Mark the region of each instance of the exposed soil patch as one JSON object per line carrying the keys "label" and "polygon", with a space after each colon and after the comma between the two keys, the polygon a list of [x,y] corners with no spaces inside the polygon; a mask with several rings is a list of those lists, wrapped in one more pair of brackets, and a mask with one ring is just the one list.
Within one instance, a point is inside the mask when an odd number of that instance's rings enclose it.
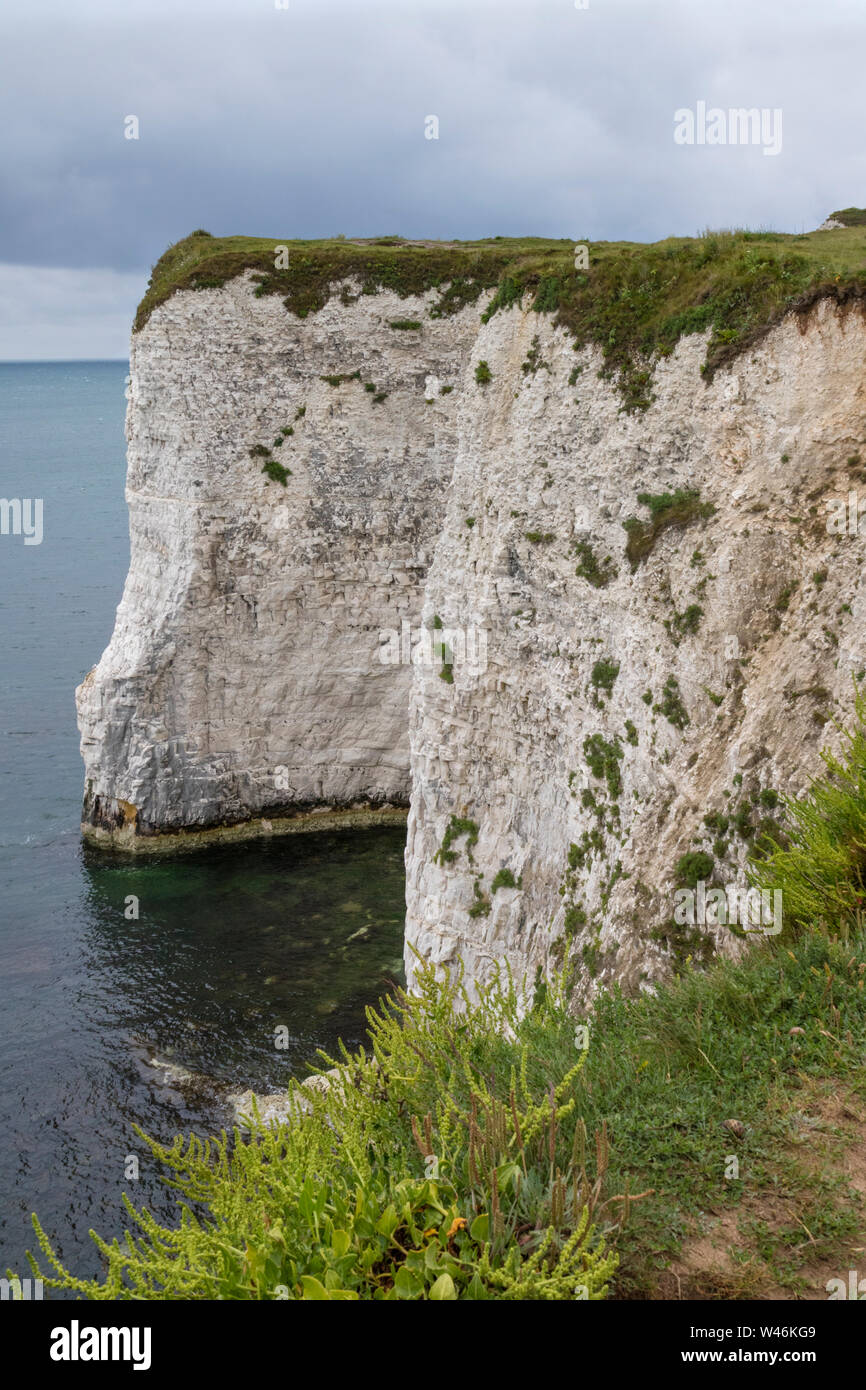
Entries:
{"label": "exposed soil patch", "polygon": [[[840,1278],[847,1282],[850,1269],[866,1270],[866,1115],[862,1099],[843,1085],[827,1082],[823,1088],[809,1081],[803,1092],[801,1109],[790,1109],[791,1142],[787,1153],[804,1180],[801,1187],[781,1177],[777,1191],[745,1192],[738,1206],[705,1214],[697,1230],[686,1240],[679,1255],[659,1277],[657,1295],[659,1299],[716,1300],[827,1300],[829,1280]],[[817,1178],[836,1187],[839,1215],[856,1218],[856,1229],[841,1231],[836,1239],[815,1239],[804,1219],[810,1199],[810,1180]],[[791,1229],[799,1225],[803,1241],[792,1244]]]}

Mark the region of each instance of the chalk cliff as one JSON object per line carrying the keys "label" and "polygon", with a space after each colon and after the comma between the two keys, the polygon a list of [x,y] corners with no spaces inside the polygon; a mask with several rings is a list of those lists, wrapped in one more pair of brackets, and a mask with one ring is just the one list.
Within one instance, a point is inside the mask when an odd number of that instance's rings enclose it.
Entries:
{"label": "chalk cliff", "polygon": [[[221,836],[262,832],[261,822],[311,812],[406,805],[409,796],[408,715],[410,664],[380,660],[380,633],[415,625],[429,562],[443,519],[456,446],[456,395],[438,390],[453,380],[477,330],[477,311],[468,309],[419,333],[390,327],[408,308],[395,294],[363,298],[349,307],[336,299],[309,321],[293,320],[275,298],[254,298],[247,276],[220,290],[175,295],[133,337],[127,422],[131,565],[111,644],[77,693],[86,773],[85,831],[132,848],[148,848],[157,834]],[[261,471],[265,449],[290,472],[286,486]]]}
{"label": "chalk cliff", "polygon": [[[128,416],[131,567],[110,646],[77,692],[86,778],[84,833],[131,850],[306,827],[408,808],[406,961],[463,962],[476,980],[501,958],[530,980],[567,956],[578,963],[581,997],[616,978],[635,988],[664,974],[674,957],[739,948],[731,929],[674,924],[673,889],[692,877],[738,882],[757,833],[773,833],[777,796],[804,788],[866,662],[866,600],[860,584],[862,539],[839,520],[842,500],[866,491],[866,324],[860,310],[825,296],[779,322],[710,378],[702,372],[708,333],[690,333],[655,365],[650,405],[629,413],[597,345],[576,346],[569,330],[519,297],[481,322],[493,290],[442,319],[429,316],[436,293],[333,293],[317,312],[297,318],[273,295],[256,295],[249,271],[212,288],[182,289],[155,307],[133,339]],[[431,662],[381,661],[384,635],[404,628],[447,637]],[[460,634],[482,634],[482,660],[461,660]]]}
{"label": "chalk cliff", "polygon": [[[761,832],[773,834],[778,793],[798,793],[821,766],[819,750],[835,739],[827,714],[850,710],[854,677],[866,667],[866,596],[861,585],[862,537],[831,529],[850,493],[866,500],[866,469],[859,456],[866,429],[866,326],[859,312],[845,315],[825,301],[803,322],[792,316],[709,385],[702,380],[703,341],[690,336],[656,369],[656,400],[642,416],[623,414],[615,391],[597,379],[597,353],[583,352],[574,389],[567,385],[576,357],[565,335],[519,310],[496,316],[480,333],[475,352],[489,362],[493,381],[481,392],[464,379],[458,423],[459,444],[446,517],[426,586],[425,605],[451,624],[467,619],[489,631],[487,670],[443,684],[429,668],[418,667],[411,702],[412,800],[407,851],[408,941],[423,958],[464,964],[475,979],[502,956],[531,976],[570,953],[581,965],[585,993],[615,978],[635,988],[663,973],[672,957],[738,948],[729,928],[698,930],[672,922],[680,859],[703,853],[701,877],[743,885],[746,854]],[[671,494],[697,490],[700,500],[682,510],[688,524],[660,527],[651,551],[631,565],[624,522],[649,516],[637,496]],[[444,865],[437,856],[452,815],[474,827],[450,840]],[[537,334],[544,368],[523,375],[521,367]]]}

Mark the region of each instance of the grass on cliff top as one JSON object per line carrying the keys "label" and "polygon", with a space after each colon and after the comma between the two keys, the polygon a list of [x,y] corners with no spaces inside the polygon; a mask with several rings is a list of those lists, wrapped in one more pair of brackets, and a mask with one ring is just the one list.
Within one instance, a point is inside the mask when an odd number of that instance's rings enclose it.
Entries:
{"label": "grass on cliff top", "polygon": [[845,227],[854,227],[866,225],[866,209],[853,207],[845,209],[838,210],[830,214],[829,220],[835,221],[843,223]]}
{"label": "grass on cliff top", "polygon": [[[800,235],[742,231],[709,232],[697,238],[671,238],[654,244],[589,242],[589,270],[574,269],[574,241],[500,237],[472,242],[412,242],[396,237],[296,241],[242,237],[215,238],[200,230],[168,249],[156,265],[133,327],[140,331],[155,308],[179,289],[214,288],[250,269],[257,278],[256,295],[279,295],[288,311],[303,318],[320,310],[338,290],[346,303],[357,295],[392,290],[402,298],[437,291],[429,316],[445,317],[478,300],[484,291],[496,291],[485,317],[530,296],[533,309],[551,314],[572,334],[576,348],[595,343],[604,354],[604,373],[617,381],[629,410],[645,407],[651,399],[652,363],[673,350],[682,335],[712,330],[704,370],[707,377],[767,332],[790,309],[804,313],[818,298],[830,296],[843,303],[866,298],[866,226],[859,223],[841,229]],[[289,248],[289,268],[275,270],[275,247]]]}

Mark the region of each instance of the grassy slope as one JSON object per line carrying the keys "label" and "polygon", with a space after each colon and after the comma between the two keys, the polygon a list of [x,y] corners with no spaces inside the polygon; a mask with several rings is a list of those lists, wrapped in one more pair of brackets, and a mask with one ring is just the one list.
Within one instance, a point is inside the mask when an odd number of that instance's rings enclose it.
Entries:
{"label": "grassy slope", "polygon": [[[834,944],[821,935],[807,934],[791,945],[764,944],[739,965],[717,962],[706,974],[691,973],[655,996],[634,1003],[607,997],[598,1007],[587,1065],[580,1078],[580,1111],[591,1129],[607,1119],[612,1142],[608,1190],[654,1191],[638,1204],[617,1242],[621,1258],[614,1296],[825,1297],[825,1280],[853,1268],[866,1231],[864,1183],[844,1173],[846,1150],[861,1147],[866,1130],[866,939],[861,935]],[[724,1176],[729,1154],[739,1159],[739,1181]],[[708,1233],[714,1259],[703,1257],[699,1238]],[[679,1286],[663,1271],[680,1268]]]}
{"label": "grassy slope", "polygon": [[[141,330],[154,308],[180,289],[215,288],[249,269],[258,277],[257,295],[279,294],[288,310],[302,318],[319,310],[338,289],[347,302],[356,294],[392,289],[403,298],[436,289],[439,293],[428,312],[435,317],[453,313],[494,288],[493,313],[530,291],[536,311],[555,313],[580,347],[592,342],[603,349],[606,372],[616,377],[629,409],[641,408],[650,401],[650,364],[657,355],[669,353],[683,334],[712,329],[705,370],[708,375],[766,332],[789,309],[805,310],[819,297],[830,295],[844,302],[866,298],[866,225],[804,235],[743,232],[710,233],[698,238],[673,238],[649,245],[620,242],[590,243],[588,272],[575,271],[572,240],[494,238],[475,242],[408,242],[398,239],[291,241],[245,237],[214,238],[198,231],[169,249],[157,264],[134,323]],[[275,247],[289,248],[289,268],[275,271]]]}

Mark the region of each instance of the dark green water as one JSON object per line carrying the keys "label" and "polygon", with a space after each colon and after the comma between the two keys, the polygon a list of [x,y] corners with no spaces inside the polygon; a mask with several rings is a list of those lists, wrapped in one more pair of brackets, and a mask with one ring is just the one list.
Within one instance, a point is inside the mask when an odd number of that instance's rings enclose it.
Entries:
{"label": "dark green water", "polygon": [[[364,1007],[402,978],[403,868],[404,830],[380,827],[368,830],[290,836],[265,844],[218,849],[135,866],[88,851],[83,855],[88,894],[90,967],[103,985],[111,980],[111,1021],[177,1064],[235,1085],[240,1081],[262,1091],[284,1087],[289,1074],[304,1075],[319,1046],[334,1047],[339,1036],[350,1046],[363,1041]],[[138,899],[139,920],[125,917],[129,897]],[[275,1028],[288,1029],[288,1046],[275,1047]]]}
{"label": "dark green water", "polygon": [[[97,1274],[100,1262],[86,1233],[91,1226],[110,1239],[128,1225],[120,1194],[170,1220],[177,1206],[131,1126],[167,1141],[179,1131],[216,1132],[231,1119],[219,1089],[177,1085],[160,1062],[205,1075],[234,1089],[278,1090],[342,1037],[351,1048],[364,1038],[365,1009],[402,973],[403,828],[302,835],[150,861],[108,857],[83,849],[78,832],[82,778],[72,692],[107,644],[128,561],[123,432],[125,363],[0,365],[0,497],[44,498],[43,544],[25,548],[21,537],[0,536],[0,1268],[26,1273],[24,1251],[35,1246],[29,1216],[35,1210],[65,1261],[78,1274]],[[139,1156],[140,1179],[125,1179],[126,1160]],[[273,1045],[277,1025],[289,1031],[286,1051]],[[125,916],[129,897],[139,898],[138,920]]]}

